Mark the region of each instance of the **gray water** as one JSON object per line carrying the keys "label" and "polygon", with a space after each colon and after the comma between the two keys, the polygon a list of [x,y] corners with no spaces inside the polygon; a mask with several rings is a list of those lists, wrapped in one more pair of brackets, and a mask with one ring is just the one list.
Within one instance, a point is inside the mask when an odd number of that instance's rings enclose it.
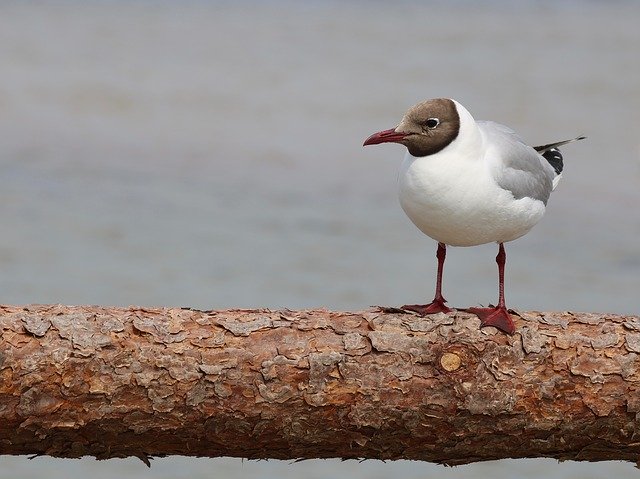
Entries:
{"label": "gray water", "polygon": [[[415,230],[397,203],[395,177],[403,151],[397,144],[364,149],[360,145],[370,133],[396,125],[407,106],[437,95],[456,98],[477,117],[507,123],[533,144],[585,134],[589,139],[564,148],[565,173],[542,222],[528,236],[508,245],[507,301],[515,309],[594,311],[637,314],[640,310],[640,61],[640,4],[636,2],[523,2],[455,3],[192,2],[0,2],[0,27],[0,301],[13,304],[38,303],[169,306],[361,309],[374,304],[394,305],[431,299],[435,272],[435,243]],[[66,460],[1,457],[0,469],[5,477],[259,478],[330,477],[381,478],[396,475],[408,478],[600,477],[613,474],[638,475],[631,465],[619,463],[583,464],[538,460],[502,461],[449,469],[422,463],[311,461],[300,463],[175,458],[157,459],[150,471],[137,460]],[[496,301],[495,245],[450,249],[445,275],[445,294],[450,303],[460,307]]]}

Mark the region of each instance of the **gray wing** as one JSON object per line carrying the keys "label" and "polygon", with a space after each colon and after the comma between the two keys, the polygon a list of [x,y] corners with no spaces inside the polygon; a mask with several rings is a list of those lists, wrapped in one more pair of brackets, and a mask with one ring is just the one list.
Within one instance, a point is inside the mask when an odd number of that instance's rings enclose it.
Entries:
{"label": "gray wing", "polygon": [[498,123],[486,121],[477,122],[485,141],[486,157],[497,184],[502,188],[512,193],[515,199],[519,199],[527,197],[542,201],[545,205],[554,187],[555,170],[533,147],[529,146],[511,129]]}

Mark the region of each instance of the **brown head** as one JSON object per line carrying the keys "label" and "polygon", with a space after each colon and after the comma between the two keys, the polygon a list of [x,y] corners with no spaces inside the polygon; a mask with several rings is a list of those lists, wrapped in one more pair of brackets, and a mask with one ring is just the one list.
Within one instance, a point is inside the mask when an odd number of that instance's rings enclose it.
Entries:
{"label": "brown head", "polygon": [[399,143],[407,147],[410,154],[416,157],[421,157],[431,155],[440,151],[450,144],[458,135],[460,128],[460,118],[454,101],[450,99],[440,98],[424,101],[410,108],[404,116],[399,125],[395,128],[375,133],[365,140],[364,146],[388,142]]}

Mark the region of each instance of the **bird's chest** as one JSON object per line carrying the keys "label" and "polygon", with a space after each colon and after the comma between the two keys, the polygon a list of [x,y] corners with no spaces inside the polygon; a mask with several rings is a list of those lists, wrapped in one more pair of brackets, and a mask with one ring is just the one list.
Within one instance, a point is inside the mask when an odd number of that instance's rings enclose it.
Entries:
{"label": "bird's chest", "polygon": [[441,242],[452,245],[467,246],[497,240],[492,237],[494,231],[501,228],[501,223],[510,216],[509,206],[513,199],[510,193],[498,187],[483,162],[462,162],[448,161],[446,157],[441,159],[432,157],[416,158],[408,157],[404,161],[399,174],[399,195],[402,208],[415,225],[427,235]]}
{"label": "bird's chest", "polygon": [[409,158],[404,161],[399,174],[399,192],[401,204],[411,211],[410,216],[413,214],[426,215],[433,218],[463,215],[476,215],[484,209],[484,205],[495,204],[496,198],[500,191],[490,177],[485,165],[481,162],[456,163],[429,157],[415,159]]}

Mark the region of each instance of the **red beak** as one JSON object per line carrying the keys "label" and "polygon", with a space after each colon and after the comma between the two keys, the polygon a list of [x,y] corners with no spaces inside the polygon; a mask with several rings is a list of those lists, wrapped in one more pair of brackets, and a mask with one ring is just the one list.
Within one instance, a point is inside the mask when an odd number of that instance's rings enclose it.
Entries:
{"label": "red beak", "polygon": [[388,142],[399,142],[405,138],[409,134],[401,132],[396,132],[395,129],[390,129],[375,133],[365,140],[363,146],[372,145]]}

